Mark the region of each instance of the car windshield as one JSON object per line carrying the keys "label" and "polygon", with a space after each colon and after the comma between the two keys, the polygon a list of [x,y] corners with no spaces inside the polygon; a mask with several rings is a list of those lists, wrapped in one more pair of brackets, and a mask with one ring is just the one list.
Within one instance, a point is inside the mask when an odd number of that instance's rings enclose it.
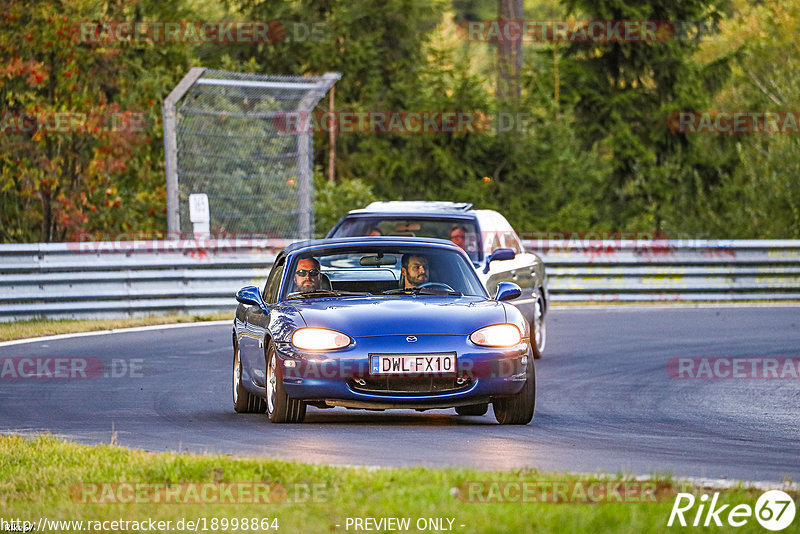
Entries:
{"label": "car windshield", "polygon": [[479,262],[481,248],[475,223],[471,219],[438,217],[434,218],[415,218],[375,216],[371,217],[356,217],[347,219],[339,226],[331,237],[386,236],[429,237],[451,240],[466,251],[471,260]]}
{"label": "car windshield", "polygon": [[315,250],[294,256],[289,270],[290,274],[282,295],[287,299],[321,298],[335,296],[360,295],[442,295],[487,297],[485,292],[472,267],[456,250],[426,246],[401,246],[383,245],[336,247]]}

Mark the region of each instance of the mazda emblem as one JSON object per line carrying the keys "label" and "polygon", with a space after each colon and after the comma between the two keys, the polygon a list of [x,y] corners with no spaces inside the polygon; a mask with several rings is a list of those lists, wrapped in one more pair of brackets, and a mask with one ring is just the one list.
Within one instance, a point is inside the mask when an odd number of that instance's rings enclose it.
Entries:
{"label": "mazda emblem", "polygon": [[413,336],[408,336],[406,337],[406,341],[410,343],[413,343],[417,341],[417,337],[412,335]]}

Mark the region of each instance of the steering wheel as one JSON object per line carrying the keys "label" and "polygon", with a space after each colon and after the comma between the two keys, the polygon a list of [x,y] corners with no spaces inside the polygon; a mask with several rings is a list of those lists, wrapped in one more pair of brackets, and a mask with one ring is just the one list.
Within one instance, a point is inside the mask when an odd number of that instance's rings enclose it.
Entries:
{"label": "steering wheel", "polygon": [[439,289],[451,292],[456,292],[453,288],[447,284],[438,282],[429,282],[422,284],[417,287],[424,288]]}

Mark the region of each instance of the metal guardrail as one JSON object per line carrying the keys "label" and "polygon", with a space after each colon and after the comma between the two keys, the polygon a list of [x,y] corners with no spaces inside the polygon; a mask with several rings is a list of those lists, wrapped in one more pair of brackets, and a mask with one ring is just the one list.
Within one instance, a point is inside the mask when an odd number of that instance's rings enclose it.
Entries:
{"label": "metal guardrail", "polygon": [[277,254],[288,242],[281,240],[259,239],[212,241],[136,241],[6,245],[0,245],[0,322],[38,317],[59,318],[85,318],[139,316],[160,313],[204,314],[235,309],[234,293],[244,285],[262,285]]}
{"label": "metal guardrail", "polygon": [[605,240],[565,242],[547,241],[524,241],[526,248],[539,254],[546,264],[552,301],[719,301],[742,300],[800,300],[800,240]]}
{"label": "metal guardrail", "polygon": [[[263,285],[276,253],[288,243],[282,240],[257,239],[235,240],[211,241],[138,241],[0,245],[0,322],[36,317],[69,318],[132,316],[172,312],[198,314],[235,309],[234,293],[244,285]],[[547,267],[551,301],[669,301],[800,300],[800,241],[730,240],[650,241],[527,241],[523,245],[541,256]]]}

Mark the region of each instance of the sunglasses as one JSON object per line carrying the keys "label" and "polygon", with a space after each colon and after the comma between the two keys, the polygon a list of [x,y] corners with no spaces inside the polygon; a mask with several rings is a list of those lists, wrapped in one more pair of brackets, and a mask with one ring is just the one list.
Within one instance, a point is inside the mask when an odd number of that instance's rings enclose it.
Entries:
{"label": "sunglasses", "polygon": [[304,277],[308,275],[312,277],[316,277],[319,276],[320,272],[318,269],[312,269],[310,270],[298,270],[294,273],[300,277]]}

